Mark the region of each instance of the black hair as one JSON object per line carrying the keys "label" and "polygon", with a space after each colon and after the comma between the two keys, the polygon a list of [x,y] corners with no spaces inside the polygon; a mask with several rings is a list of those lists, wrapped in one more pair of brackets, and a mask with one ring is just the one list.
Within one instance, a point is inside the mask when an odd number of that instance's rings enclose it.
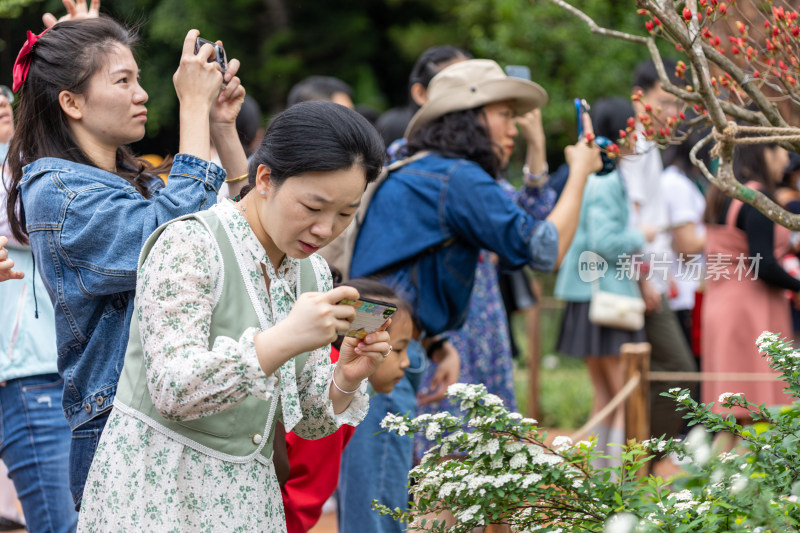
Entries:
{"label": "black hair", "polygon": [[385,147],[377,131],[367,120],[355,111],[328,101],[311,101],[296,104],[273,118],[259,147],[253,155],[249,167],[249,183],[241,192],[242,197],[254,186],[258,167],[262,164],[271,169],[270,181],[278,187],[291,177],[310,172],[322,172],[346,169],[358,164],[364,171],[367,183],[374,181],[380,173],[384,159]]}
{"label": "black hair", "polygon": [[[700,181],[705,179],[700,172],[691,161],[690,152],[694,146],[710,133],[709,128],[696,129],[692,130],[684,141],[678,144],[670,144],[662,153],[662,158],[664,167],[675,166],[680,169],[688,176],[695,181]],[[697,154],[698,158],[708,167],[711,159],[710,154],[710,149],[707,143]],[[681,124],[676,130],[676,134],[683,135],[688,131],[687,126]],[[690,120],[694,116],[688,116]]]}
{"label": "black hair", "polygon": [[[14,237],[21,242],[27,243],[27,232],[24,226],[24,215],[17,186],[22,178],[23,167],[41,158],[52,157],[92,166],[97,166],[78,145],[68,125],[67,119],[59,104],[59,94],[65,90],[79,94],[86,91],[90,78],[104,65],[108,55],[116,46],[123,46],[131,50],[138,40],[135,34],[112,19],[105,16],[83,20],[60,22],[47,31],[34,45],[30,53],[30,68],[26,79],[18,93],[16,129],[10,144],[8,162],[12,178],[8,192],[6,210]],[[157,174],[170,168],[171,159],[156,167],[150,167],[148,163],[135,157],[127,146],[120,146],[116,153],[117,174],[128,181],[144,196],[148,196],[147,182],[151,177],[145,173]]]}
{"label": "black hair", "polygon": [[619,130],[625,130],[627,127],[627,122],[628,118],[636,116],[633,107],[629,98],[615,97],[609,98],[601,98],[594,102],[591,108],[590,115],[594,131],[597,136],[605,137],[613,141],[619,137]]}
{"label": "black hair", "polygon": [[376,129],[378,130],[387,146],[394,141],[403,137],[407,126],[414,114],[414,110],[409,106],[392,108],[381,114],[375,124]]}
{"label": "black hair", "polygon": [[[774,198],[775,186],[766,174],[765,150],[769,149],[774,150],[778,145],[774,143],[766,143],[764,144],[738,144],[734,146],[733,165],[733,172],[736,179],[741,183],[752,181],[758,182],[760,191],[770,198]],[[704,221],[709,224],[717,224],[724,223],[723,216],[731,201],[730,197],[725,194],[717,187],[711,187],[708,192],[706,210],[704,217]]]}
{"label": "black hair", "polygon": [[247,156],[250,156],[253,150],[249,147],[256,138],[258,131],[262,124],[262,119],[260,107],[254,98],[249,95],[246,95],[242,104],[241,110],[237,116],[235,123],[240,142],[244,148]]}
{"label": "black hair", "polygon": [[[657,83],[660,83],[660,79],[654,63],[652,59],[648,59],[643,61],[636,66],[633,77],[633,87],[639,87],[646,92],[655,87]],[[661,58],[668,77],[672,83],[679,86],[683,84],[682,80],[678,78],[675,72],[677,62],[670,58]]]}
{"label": "black hair", "polygon": [[451,112],[445,114],[433,121],[422,126],[412,134],[406,147],[406,155],[410,156],[424,150],[432,150],[446,157],[461,158],[475,162],[494,178],[498,177],[502,165],[502,161],[493,148],[493,144],[487,131],[483,124],[483,107]]}
{"label": "black hair", "polygon": [[344,93],[353,99],[353,90],[348,84],[338,78],[326,76],[311,76],[294,85],[290,91],[287,100],[287,108],[302,102],[321,100],[331,100],[334,94],[339,93]]}
{"label": "black hair", "polygon": [[419,56],[412,69],[409,79],[409,91],[414,84],[419,83],[424,87],[427,88],[432,78],[441,70],[444,63],[448,63],[458,58],[469,59],[473,59],[473,55],[464,50],[454,46],[448,45],[430,47]]}

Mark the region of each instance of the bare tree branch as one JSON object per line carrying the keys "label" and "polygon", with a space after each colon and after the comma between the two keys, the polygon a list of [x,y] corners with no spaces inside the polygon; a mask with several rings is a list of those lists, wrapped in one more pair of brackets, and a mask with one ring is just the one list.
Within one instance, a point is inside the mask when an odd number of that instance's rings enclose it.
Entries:
{"label": "bare tree branch", "polygon": [[646,37],[634,35],[627,33],[601,27],[590,17],[580,10],[563,0],[547,0],[559,6],[585,22],[593,33],[616,38],[635,43],[644,44],[652,38]]}

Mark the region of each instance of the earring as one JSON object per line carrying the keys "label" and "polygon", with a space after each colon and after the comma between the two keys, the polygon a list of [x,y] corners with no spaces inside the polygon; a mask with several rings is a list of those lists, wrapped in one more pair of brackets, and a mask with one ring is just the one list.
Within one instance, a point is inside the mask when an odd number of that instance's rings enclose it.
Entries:
{"label": "earring", "polygon": [[264,195],[265,197],[266,191],[262,190],[261,192],[260,190],[260,194],[263,198]]}

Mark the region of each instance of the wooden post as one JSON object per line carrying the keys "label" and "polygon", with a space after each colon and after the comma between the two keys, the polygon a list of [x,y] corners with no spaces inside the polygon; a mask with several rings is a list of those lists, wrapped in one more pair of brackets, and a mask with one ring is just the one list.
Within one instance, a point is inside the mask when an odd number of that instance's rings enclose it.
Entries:
{"label": "wooden post", "polygon": [[537,420],[541,420],[540,401],[539,403],[540,391],[539,381],[541,358],[541,330],[540,325],[541,315],[541,311],[543,303],[541,282],[537,279],[533,278],[530,283],[537,303],[530,309],[525,312],[526,316],[526,327],[528,342],[528,408],[527,410],[528,416]]}
{"label": "wooden post", "polygon": [[[625,371],[625,381],[628,381],[639,372],[641,377],[638,385],[630,395],[625,403],[625,414],[626,440],[635,439],[640,442],[650,438],[649,387],[649,374],[651,346],[649,343],[626,343],[621,346],[621,354]],[[646,475],[647,470],[644,466],[638,475]]]}

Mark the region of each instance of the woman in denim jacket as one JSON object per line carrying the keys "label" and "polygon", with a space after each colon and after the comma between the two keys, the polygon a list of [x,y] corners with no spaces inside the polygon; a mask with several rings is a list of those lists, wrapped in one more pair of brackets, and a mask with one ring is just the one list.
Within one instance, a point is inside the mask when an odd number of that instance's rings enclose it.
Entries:
{"label": "woman in denim jacket", "polygon": [[207,44],[194,54],[198,32],[192,29],[185,38],[180,65],[173,78],[180,105],[180,153],[173,160],[167,186],[156,176],[161,169],[146,168],[125,146],[144,137],[148,95],[138,83],[138,68],[131,51],[136,37],[112,19],[97,17],[60,22],[37,37],[30,32],[14,66],[14,90],[19,92],[18,127],[9,151],[13,185],[7,206],[14,236],[21,242],[29,241],[55,311],[58,370],[64,380],[62,406],[73,435],[70,450],[70,484],[74,501],[79,507],[87,471],[113,402],[125,352],[133,305],[138,255],[147,237],[160,225],[176,217],[215,205],[218,190],[227,172],[207,160],[212,139],[227,170],[235,176],[246,173],[246,159],[235,130],[235,120],[245,93],[236,76],[238,61],[232,59],[225,74],[213,60],[213,48]]}
{"label": "woman in denim jacket", "polygon": [[[383,278],[414,306],[426,336],[431,336],[460,327],[466,316],[480,249],[496,252],[504,266],[517,269],[527,264],[539,270],[553,270],[564,256],[576,229],[583,188],[589,174],[600,167],[599,152],[583,141],[565,150],[572,176],[560,199],[545,221],[536,220],[510,198],[494,178],[508,161],[516,134],[514,118],[542,105],[547,98],[541,87],[527,80],[508,77],[494,61],[479,59],[460,62],[446,68],[434,77],[428,89],[429,100],[414,116],[406,132],[407,141],[406,156],[421,154],[420,158],[393,172],[374,194],[358,234],[350,272],[351,277],[377,276]],[[587,117],[587,131],[592,132]]]}
{"label": "woman in denim jacket", "polygon": [[[57,359],[53,311],[40,276],[32,272],[33,256],[30,247],[18,243],[11,234],[5,210],[0,212],[0,281],[7,280],[1,269],[4,263],[13,268],[17,275],[10,275],[6,283],[0,283],[0,364],[0,458],[9,470],[0,467],[0,500],[11,502],[13,514],[4,513],[0,519],[15,517],[17,497],[21,505],[27,529],[38,532],[68,532],[76,530],[77,517],[69,490],[68,469],[68,450],[62,444],[69,439],[70,431],[60,407],[64,380],[57,374]],[[13,135],[13,93],[4,86],[0,86],[0,161],[5,161],[9,142]],[[0,166],[0,204],[5,205],[8,173],[4,166]],[[2,114],[8,114],[7,120],[2,119]],[[34,310],[40,307],[37,317]]]}

